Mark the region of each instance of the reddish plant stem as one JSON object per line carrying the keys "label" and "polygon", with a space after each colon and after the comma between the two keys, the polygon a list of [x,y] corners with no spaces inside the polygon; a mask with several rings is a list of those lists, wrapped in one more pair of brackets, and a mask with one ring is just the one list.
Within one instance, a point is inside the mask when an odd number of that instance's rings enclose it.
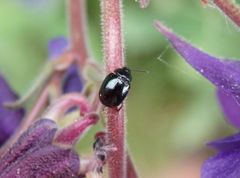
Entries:
{"label": "reddish plant stem", "polygon": [[49,98],[49,104],[50,104],[60,96],[61,94],[62,79],[64,75],[64,72],[60,72],[58,71],[54,73],[53,74],[49,83],[48,82]]}
{"label": "reddish plant stem", "polygon": [[129,154],[127,156],[127,178],[138,178],[138,175],[135,168],[133,163]]}
{"label": "reddish plant stem", "polygon": [[78,93],[68,93],[70,94],[66,94],[56,100],[48,109],[45,113],[44,116],[46,118],[51,119],[56,121],[62,118],[67,111],[73,107],[77,106],[80,110],[80,114],[84,116],[84,115],[88,113],[91,109],[90,105],[85,97]]}
{"label": "reddish plant stem", "polygon": [[233,0],[213,0],[213,3],[227,15],[239,28],[240,26],[240,6]]}
{"label": "reddish plant stem", "polygon": [[125,137],[125,123],[124,110],[124,106],[119,112],[115,109],[108,108],[107,111],[107,132],[109,141],[116,149],[116,151],[109,152],[108,155],[108,159],[109,177],[114,178],[125,178],[126,176],[126,158]]}
{"label": "reddish plant stem", "polygon": [[49,91],[47,86],[42,92],[39,98],[38,99],[38,100],[34,106],[31,110],[31,112],[27,115],[26,119],[25,117],[26,122],[22,122],[23,124],[24,125],[20,126],[21,133],[18,135],[20,136],[22,132],[23,133],[40,114],[43,110],[47,104],[49,95]]}
{"label": "reddish plant stem", "polygon": [[[124,55],[122,35],[121,12],[122,0],[101,0],[102,22],[103,42],[104,54],[106,65],[106,73],[113,72],[115,69],[123,67],[124,61]],[[125,108],[123,103],[123,107],[119,110],[112,108],[107,108],[107,126],[108,142],[116,147],[116,151],[108,152],[108,166],[109,170],[108,172],[110,178],[126,178],[126,159],[125,136]]]}
{"label": "reddish plant stem", "polygon": [[106,63],[106,67],[107,73],[112,72],[116,69],[119,68],[123,67],[124,61],[124,54],[122,41],[121,20],[121,8],[122,0],[101,0],[102,20],[103,26],[102,24],[104,51],[104,55]]}
{"label": "reddish plant stem", "polygon": [[69,15],[70,31],[70,36],[72,48],[71,51],[77,55],[77,60],[81,68],[83,67],[86,62],[87,58],[88,60],[88,55],[86,39],[86,21],[85,4],[85,0],[68,0],[68,11]]}
{"label": "reddish plant stem", "polygon": [[97,123],[99,119],[99,117],[98,115],[94,113],[89,113],[91,114],[87,114],[83,119],[79,119],[75,121],[75,122],[59,131],[56,135],[54,140],[55,142],[56,143],[71,147],[74,146],[88,130],[91,127]]}

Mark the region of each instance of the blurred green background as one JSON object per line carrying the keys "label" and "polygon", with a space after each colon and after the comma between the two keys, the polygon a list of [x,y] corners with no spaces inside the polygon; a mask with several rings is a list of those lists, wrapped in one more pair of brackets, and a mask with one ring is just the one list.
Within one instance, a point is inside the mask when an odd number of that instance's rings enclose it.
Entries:
{"label": "blurred green background", "polygon": [[[240,58],[239,46],[240,42],[239,30],[215,8],[204,8],[198,0],[191,1],[187,0],[151,0],[150,6],[143,11],[134,0],[124,1],[124,30],[127,65],[131,68],[149,70],[150,74],[134,73],[132,87],[128,100],[127,110],[128,120],[128,144],[141,177],[152,178],[199,178],[200,166],[203,160],[215,152],[205,146],[208,141],[234,132],[234,129],[225,122],[215,97],[215,87],[191,68],[170,46],[163,36],[153,28],[153,21],[157,19],[162,21],[195,45],[214,55],[235,58]],[[0,72],[5,75],[15,90],[21,95],[25,92],[39,73],[48,57],[47,46],[49,40],[54,37],[63,35],[68,36],[67,20],[64,0],[16,0],[6,1],[0,0]],[[99,0],[88,0],[88,28],[89,40],[92,54],[100,63],[102,59],[99,4]],[[85,141],[78,144],[84,144],[89,147],[89,141]]]}

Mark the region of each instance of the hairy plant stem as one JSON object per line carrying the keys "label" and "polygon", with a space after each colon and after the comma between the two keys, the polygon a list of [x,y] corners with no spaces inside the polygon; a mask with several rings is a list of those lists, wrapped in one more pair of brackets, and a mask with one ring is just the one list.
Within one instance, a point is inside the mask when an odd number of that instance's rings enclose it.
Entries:
{"label": "hairy plant stem", "polygon": [[122,30],[121,17],[121,12],[122,0],[101,0],[102,20],[103,45],[104,50],[104,54],[106,65],[106,73],[113,72],[115,69],[123,67],[124,61],[123,41],[122,37],[122,33],[121,28]]}
{"label": "hairy plant stem", "polygon": [[[102,24],[103,42],[104,54],[106,66],[106,73],[113,72],[115,69],[123,67],[124,61],[124,55],[122,34],[121,13],[122,0],[101,0]],[[108,173],[110,178],[126,178],[126,156],[125,137],[126,139],[125,130],[125,105],[123,102],[123,107],[119,110],[112,108],[106,108],[107,112],[107,135],[109,143],[115,146],[117,151],[108,152],[108,168],[109,169]]]}
{"label": "hairy plant stem", "polygon": [[213,0],[213,3],[225,14],[239,27],[240,27],[240,6],[234,1],[236,0]]}
{"label": "hairy plant stem", "polygon": [[127,158],[127,178],[138,178],[138,175],[135,168],[132,159],[131,161],[131,157],[128,153]]}
{"label": "hairy plant stem", "polygon": [[84,66],[89,56],[88,55],[86,39],[86,19],[85,4],[85,0],[68,0],[68,7],[70,31],[71,47],[71,51],[75,54],[77,55],[77,60],[80,67],[81,69]]}

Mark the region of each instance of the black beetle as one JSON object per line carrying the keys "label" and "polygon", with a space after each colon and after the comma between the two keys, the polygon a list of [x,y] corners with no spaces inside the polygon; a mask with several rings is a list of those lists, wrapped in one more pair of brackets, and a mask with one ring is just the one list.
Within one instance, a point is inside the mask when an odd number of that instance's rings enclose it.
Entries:
{"label": "black beetle", "polygon": [[114,70],[114,73],[110,73],[105,77],[104,81],[103,81],[99,91],[99,98],[103,105],[104,105],[111,108],[119,106],[123,101],[127,95],[130,89],[130,85],[132,78],[130,69],[126,67],[125,67]]}

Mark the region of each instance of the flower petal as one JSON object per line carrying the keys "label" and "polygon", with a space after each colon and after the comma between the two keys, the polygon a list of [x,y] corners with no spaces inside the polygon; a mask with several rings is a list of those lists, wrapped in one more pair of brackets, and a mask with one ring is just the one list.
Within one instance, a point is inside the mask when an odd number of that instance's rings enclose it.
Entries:
{"label": "flower petal", "polygon": [[221,90],[218,90],[217,93],[218,98],[221,108],[224,113],[226,120],[232,125],[237,128],[240,128],[240,106],[236,101],[236,100],[233,96],[228,94]]}
{"label": "flower petal", "polygon": [[64,37],[56,37],[49,41],[48,47],[49,55],[49,59],[55,59],[57,58],[64,53],[64,52],[67,48],[68,46],[68,42],[66,38]]}
{"label": "flower petal", "polygon": [[208,143],[208,145],[218,150],[219,151],[226,151],[231,150],[240,149],[240,133],[237,133],[237,134],[226,137],[222,139],[216,140]]}
{"label": "flower petal", "polygon": [[78,154],[74,150],[70,149],[64,149],[57,146],[50,145],[42,148],[38,148],[27,153],[19,160],[13,164],[9,166],[0,173],[0,178],[17,178],[21,177],[28,178],[34,177],[41,178],[56,178],[77,177],[78,171],[80,166]]}
{"label": "flower petal", "polygon": [[70,66],[65,75],[64,81],[63,84],[63,92],[66,93],[77,92],[81,92],[83,88],[83,82],[81,77],[79,73],[77,65],[74,64]]}
{"label": "flower petal", "polygon": [[182,39],[161,23],[158,20],[155,24],[156,28],[170,41],[173,46],[182,57],[194,68],[215,85],[220,88],[225,92],[231,95],[235,98],[238,103],[240,103],[240,68],[233,65],[238,62],[231,60],[224,60],[210,55],[194,47],[189,43]]}
{"label": "flower petal", "polygon": [[205,162],[202,168],[201,178],[236,178],[240,177],[240,155],[240,151],[239,149],[237,150],[228,151],[224,152],[221,152],[215,156],[210,158],[206,161]]}
{"label": "flower petal", "polygon": [[22,157],[26,152],[35,148],[40,148],[47,145],[51,144],[57,129],[57,125],[51,120],[45,119],[41,119],[33,124],[27,131],[22,134],[18,140],[0,160],[0,172],[1,172],[7,167],[11,164],[12,164]]}
{"label": "flower petal", "polygon": [[14,92],[10,87],[4,78],[0,75],[0,145],[2,145],[10,136],[13,133],[20,123],[25,114],[24,109],[20,108],[20,109],[13,110],[7,109],[4,105],[4,103],[16,101],[18,98],[16,94]]}

